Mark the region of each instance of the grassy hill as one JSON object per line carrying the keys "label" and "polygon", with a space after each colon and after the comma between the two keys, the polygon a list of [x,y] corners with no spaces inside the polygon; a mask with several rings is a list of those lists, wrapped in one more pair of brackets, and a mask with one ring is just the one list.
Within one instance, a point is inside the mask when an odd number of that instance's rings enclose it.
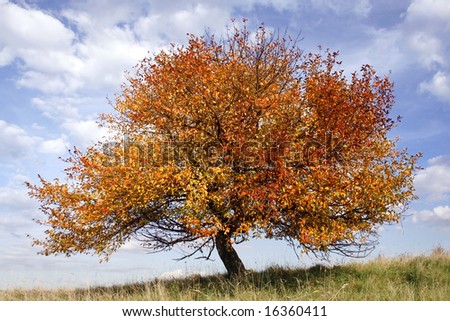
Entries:
{"label": "grassy hill", "polygon": [[182,300],[346,300],[450,300],[450,252],[439,248],[430,255],[414,257],[404,256],[391,259],[381,258],[365,263],[354,263],[331,267],[326,267],[319,265],[306,269],[290,269],[279,267],[273,267],[261,272],[249,272],[245,276],[235,279],[228,279],[221,275],[215,275],[206,277],[194,276],[183,279],[163,280],[153,280],[147,282],[106,287],[96,287],[83,289],[33,290],[19,290],[0,291],[0,300],[165,300],[169,301]]}

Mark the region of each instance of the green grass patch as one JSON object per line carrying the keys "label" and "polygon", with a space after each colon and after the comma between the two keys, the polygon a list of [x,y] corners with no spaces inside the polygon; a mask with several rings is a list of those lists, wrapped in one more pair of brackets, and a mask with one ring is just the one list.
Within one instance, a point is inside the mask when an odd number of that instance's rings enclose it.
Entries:
{"label": "green grass patch", "polygon": [[158,280],[130,284],[79,289],[67,289],[45,290],[37,289],[0,291],[0,300],[48,300],[52,301],[75,300],[136,300],[163,301],[192,300],[254,300],[275,301],[304,300],[325,301],[334,300],[367,301],[378,300],[401,301],[421,301],[450,300],[450,252],[438,249],[428,256],[403,256],[392,259],[380,258],[364,263],[353,263],[330,267],[319,265],[306,269],[298,269],[279,267],[272,267],[260,272],[251,271],[239,278],[229,279],[222,275],[202,276],[192,276],[184,279]]}

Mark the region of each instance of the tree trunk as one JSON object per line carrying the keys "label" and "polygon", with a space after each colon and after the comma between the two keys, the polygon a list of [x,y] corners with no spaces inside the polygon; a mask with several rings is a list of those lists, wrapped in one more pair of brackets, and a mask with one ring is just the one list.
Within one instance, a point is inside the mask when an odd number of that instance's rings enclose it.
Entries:
{"label": "tree trunk", "polygon": [[215,241],[217,250],[220,258],[225,266],[230,277],[239,275],[245,272],[245,267],[232,245],[230,237],[223,232],[221,230],[216,236]]}

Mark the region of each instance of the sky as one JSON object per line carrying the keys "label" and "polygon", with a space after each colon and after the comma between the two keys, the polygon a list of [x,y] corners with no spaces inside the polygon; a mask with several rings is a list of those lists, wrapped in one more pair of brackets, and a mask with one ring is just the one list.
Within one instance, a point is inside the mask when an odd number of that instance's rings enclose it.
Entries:
{"label": "sky", "polygon": [[[422,151],[421,166],[414,183],[419,199],[413,202],[410,209],[399,224],[380,227],[380,245],[369,257],[428,253],[438,245],[450,250],[450,41],[450,0],[195,0],[139,0],[131,1],[109,0],[84,0],[74,1],[28,0],[12,1],[0,0],[0,245],[0,289],[19,287],[67,287],[140,281],[156,277],[175,277],[195,273],[207,274],[225,271],[216,255],[209,261],[191,259],[180,261],[173,260],[182,255],[179,249],[159,254],[149,254],[134,241],[126,244],[105,263],[100,264],[98,257],[81,255],[72,257],[36,255],[38,248],[32,247],[28,234],[40,238],[44,229],[33,222],[32,218],[42,218],[37,203],[28,196],[24,181],[38,183],[38,173],[48,179],[63,177],[64,163],[58,158],[67,156],[67,149],[76,146],[82,150],[107,134],[96,125],[97,114],[114,111],[111,103],[126,79],[126,73],[142,59],[169,47],[170,43],[186,44],[187,34],[203,35],[206,29],[218,35],[225,33],[234,17],[238,22],[247,17],[249,28],[254,30],[263,21],[269,30],[287,30],[290,35],[301,35],[300,47],[307,52],[318,52],[318,46],[340,52],[341,65],[347,73],[358,71],[362,64],[371,64],[380,75],[388,75],[394,83],[396,102],[393,113],[402,116],[402,122],[390,134],[401,139],[397,145],[413,154]],[[316,262],[313,258],[301,255],[299,259],[287,243],[260,239],[237,245],[238,253],[248,268],[261,269],[272,264],[305,267]],[[333,256],[329,264],[338,264],[344,259]]]}

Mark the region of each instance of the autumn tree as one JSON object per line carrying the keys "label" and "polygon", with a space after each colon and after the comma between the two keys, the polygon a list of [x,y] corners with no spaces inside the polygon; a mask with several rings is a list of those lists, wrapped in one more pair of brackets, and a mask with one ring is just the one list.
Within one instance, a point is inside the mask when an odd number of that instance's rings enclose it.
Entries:
{"label": "autumn tree", "polygon": [[397,222],[414,196],[412,182],[418,156],[399,149],[388,135],[399,119],[390,117],[393,101],[393,84],[385,77],[379,77],[369,65],[362,66],[361,71],[346,75],[340,67],[337,53],[319,50],[317,54],[301,52],[296,41],[287,36],[269,32],[262,26],[254,34],[244,27],[230,29],[228,35],[218,40],[212,34],[200,37],[188,35],[188,45],[171,47],[139,63],[113,104],[116,112],[101,116],[101,125],[109,128],[116,137],[110,141],[98,143],[84,151],[75,149],[67,159],[66,180],[41,181],[39,185],[28,184],[31,196],[38,199],[46,220],[37,221],[47,227],[45,238],[34,240],[45,255],[56,254],[94,253],[106,258],[131,238],[138,238],[144,247],[157,251],[167,250],[179,244],[191,250],[185,256],[195,255],[209,258],[215,248],[230,275],[237,275],[246,269],[232,245],[256,237],[284,239],[299,250],[318,254],[337,252],[345,255],[360,256],[371,250],[377,240],[377,230],[382,224]]}

